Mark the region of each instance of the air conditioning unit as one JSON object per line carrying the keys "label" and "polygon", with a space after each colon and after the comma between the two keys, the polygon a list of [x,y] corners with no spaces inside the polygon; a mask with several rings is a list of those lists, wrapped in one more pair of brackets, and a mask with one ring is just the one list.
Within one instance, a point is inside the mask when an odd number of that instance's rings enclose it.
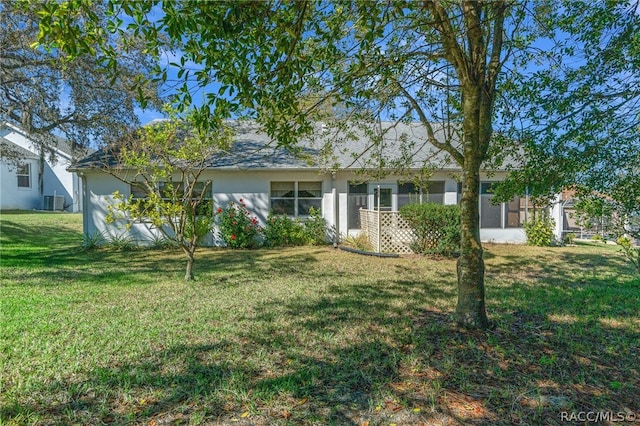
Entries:
{"label": "air conditioning unit", "polygon": [[44,196],[44,209],[50,211],[60,211],[64,210],[65,197],[60,195],[53,196]]}

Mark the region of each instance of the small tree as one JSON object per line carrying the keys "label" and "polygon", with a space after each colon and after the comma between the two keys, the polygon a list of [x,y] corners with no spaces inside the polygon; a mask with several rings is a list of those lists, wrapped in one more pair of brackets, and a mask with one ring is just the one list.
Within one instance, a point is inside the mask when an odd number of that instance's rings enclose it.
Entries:
{"label": "small tree", "polygon": [[146,222],[168,239],[176,242],[187,257],[185,280],[193,279],[193,268],[196,250],[201,239],[211,231],[214,221],[212,198],[206,195],[211,193],[210,181],[201,180],[202,172],[207,168],[208,160],[222,148],[228,145],[231,139],[231,131],[223,126],[217,133],[199,132],[191,125],[190,118],[180,119],[174,116],[169,120],[142,128],[111,149],[116,165],[105,165],[104,170],[131,186],[133,192],[127,197],[119,193],[113,194],[118,203],[109,207],[108,221],[125,220],[128,229],[134,223]]}

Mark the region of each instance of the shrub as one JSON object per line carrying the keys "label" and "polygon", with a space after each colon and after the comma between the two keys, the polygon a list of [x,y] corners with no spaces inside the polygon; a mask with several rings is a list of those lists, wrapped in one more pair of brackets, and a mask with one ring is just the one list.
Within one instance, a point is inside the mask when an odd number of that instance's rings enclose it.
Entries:
{"label": "shrub", "polygon": [[93,250],[98,248],[106,244],[106,241],[103,233],[97,231],[90,234],[85,233],[83,236],[82,249],[86,251]]}
{"label": "shrub", "polygon": [[570,232],[566,234],[565,233],[563,240],[564,243],[567,244],[573,244],[576,237],[575,233],[571,232]]}
{"label": "shrub", "polygon": [[363,232],[361,232],[354,236],[349,236],[344,240],[344,244],[355,249],[363,251],[372,251],[372,247],[369,238],[367,234]]}
{"label": "shrub", "polygon": [[117,250],[125,252],[126,251],[132,251],[138,247],[136,240],[132,237],[126,234],[122,234],[118,235],[110,235],[106,240],[105,246]]}
{"label": "shrub", "polygon": [[256,217],[251,217],[242,199],[240,199],[240,205],[230,201],[228,205],[225,209],[218,208],[216,218],[218,224],[220,236],[225,243],[227,247],[235,249],[249,249],[259,247],[262,230]]}
{"label": "shrub", "polygon": [[265,245],[269,247],[274,247],[295,246],[304,244],[304,228],[301,222],[297,219],[295,220],[285,215],[274,215],[272,211],[268,217],[266,225],[264,229]]}
{"label": "shrub", "polygon": [[148,248],[154,250],[161,250],[178,247],[178,243],[175,241],[163,235],[153,235],[152,239],[149,242]]}
{"label": "shrub", "polygon": [[534,246],[548,246],[552,245],[554,238],[554,230],[555,222],[550,218],[537,218],[524,223],[524,226],[528,244]]}
{"label": "shrub", "polygon": [[327,228],[326,221],[321,215],[319,210],[312,208],[310,210],[310,217],[304,221],[297,219],[293,219],[285,215],[275,215],[270,212],[264,232],[265,245],[269,247],[296,246],[309,244],[312,245],[320,245],[326,243],[326,234]]}
{"label": "shrub", "polygon": [[305,243],[313,245],[321,245],[326,243],[327,226],[326,221],[321,215],[320,210],[312,207],[309,209],[310,217],[303,222],[304,230]]}
{"label": "shrub", "polygon": [[408,222],[415,234],[415,239],[411,246],[413,251],[420,254],[437,254],[449,256],[460,251],[460,208],[456,205],[444,205],[433,203],[425,203],[423,204],[410,204],[403,206],[400,210],[401,216]]}
{"label": "shrub", "polygon": [[621,247],[623,255],[633,264],[637,273],[640,274],[640,247],[633,247],[631,239],[625,236],[622,236],[617,239],[617,244]]}

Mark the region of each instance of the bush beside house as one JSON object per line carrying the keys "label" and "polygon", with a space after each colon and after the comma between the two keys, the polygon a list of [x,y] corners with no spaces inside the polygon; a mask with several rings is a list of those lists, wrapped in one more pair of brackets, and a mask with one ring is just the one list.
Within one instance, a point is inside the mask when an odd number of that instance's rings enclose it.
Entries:
{"label": "bush beside house", "polygon": [[238,204],[232,202],[225,208],[218,208],[216,220],[220,236],[227,247],[235,249],[250,249],[257,248],[263,245],[270,248],[277,247],[309,245],[320,245],[326,243],[326,237],[327,225],[319,210],[311,208],[309,217],[304,221],[298,218],[293,219],[285,215],[276,215],[270,212],[265,228],[259,226],[257,217],[252,217],[248,211],[245,203],[240,199]]}
{"label": "bush beside house", "polygon": [[409,223],[415,234],[415,239],[411,245],[411,249],[416,253],[421,254],[437,254],[446,256],[450,256],[455,253],[459,253],[460,247],[460,207],[457,205],[445,205],[433,203],[426,203],[422,204],[410,204],[403,206],[400,211],[401,216]]}

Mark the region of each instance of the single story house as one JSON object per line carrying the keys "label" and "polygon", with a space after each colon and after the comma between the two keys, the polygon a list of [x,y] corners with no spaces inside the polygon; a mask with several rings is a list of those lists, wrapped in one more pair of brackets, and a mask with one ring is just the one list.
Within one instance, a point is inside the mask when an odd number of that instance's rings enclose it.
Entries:
{"label": "single story house", "polygon": [[52,137],[56,141],[45,148],[30,135],[20,127],[8,122],[1,122],[0,127],[0,210],[7,210],[11,209],[24,210],[42,209],[47,210],[64,210],[74,212],[80,211],[82,206],[80,181],[77,175],[66,169],[73,163],[72,147],[64,140]]}
{"label": "single story house", "polygon": [[[252,123],[235,122],[235,140],[230,150],[210,159],[208,167],[200,179],[211,182],[209,191],[215,207],[226,207],[230,201],[243,201],[251,213],[264,225],[270,211],[300,218],[307,216],[311,207],[320,209],[329,226],[341,237],[357,234],[361,229],[359,209],[396,211],[403,205],[424,196],[432,202],[455,205],[461,198],[460,186],[457,179],[461,170],[444,154],[430,149],[425,128],[417,123],[410,124],[382,123],[380,127],[382,136],[374,145],[369,137],[359,136],[346,138],[344,133],[318,127],[318,139],[301,141],[303,156],[295,155],[288,150],[277,146]],[[107,238],[126,234],[139,239],[149,238],[153,233],[148,224],[138,223],[128,230],[105,222],[109,204],[114,203],[113,193],[117,191],[125,196],[132,194],[135,188],[101,169],[112,160],[104,150],[96,152],[73,165],[69,170],[77,172],[82,181],[84,222],[84,232],[88,235],[100,233]],[[482,174],[481,193],[479,197],[481,240],[508,243],[521,243],[526,241],[523,225],[526,213],[525,197],[516,197],[509,203],[492,204],[491,185],[507,176],[507,169]],[[428,193],[421,195],[411,177],[427,163],[436,166],[429,180]],[[220,243],[215,231],[207,243],[216,245]],[[391,167],[392,163],[405,164],[403,173]],[[436,137],[444,138],[444,128],[436,130]]]}

